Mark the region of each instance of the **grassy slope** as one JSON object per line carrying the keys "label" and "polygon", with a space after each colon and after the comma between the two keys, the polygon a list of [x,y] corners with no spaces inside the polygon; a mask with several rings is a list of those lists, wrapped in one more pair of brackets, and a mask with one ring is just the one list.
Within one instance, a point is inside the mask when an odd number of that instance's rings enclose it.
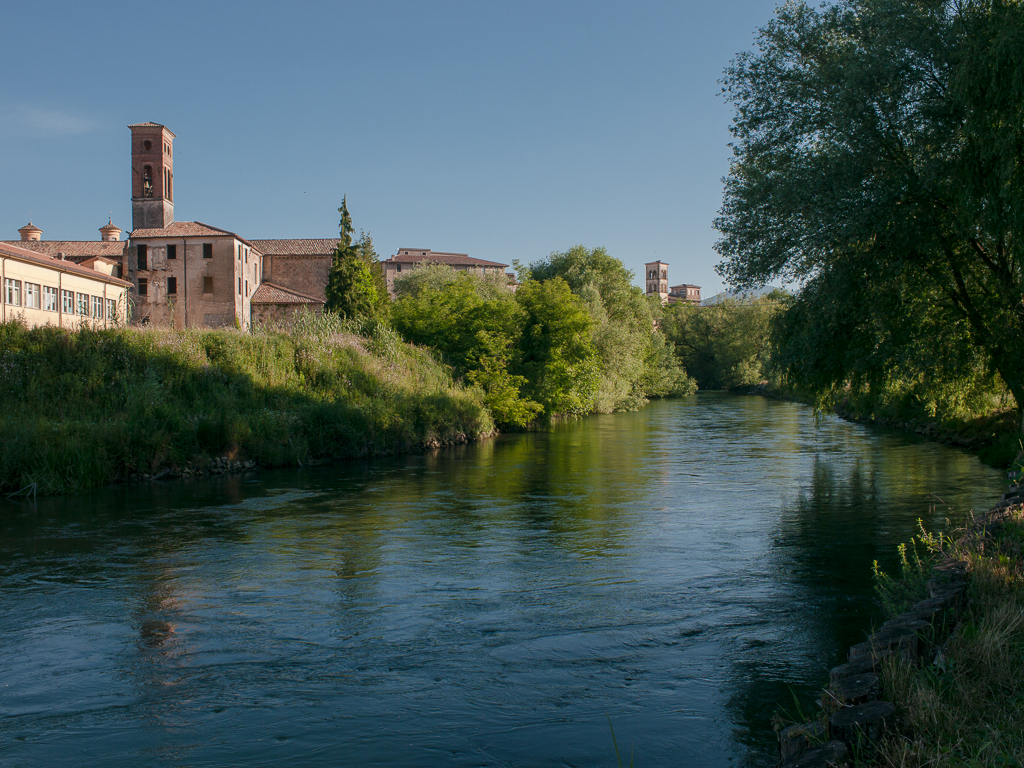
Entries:
{"label": "grassy slope", "polygon": [[350,457],[405,451],[421,446],[476,438],[493,431],[493,424],[478,395],[453,384],[448,371],[425,352],[405,344],[388,328],[361,336],[329,323],[296,331],[248,335],[232,330],[176,332],[128,329],[68,332],[52,328],[27,329],[16,323],[0,324],[0,491],[9,492],[37,482],[39,493],[78,492],[146,473],[222,455],[255,460],[263,465],[292,465],[312,459]]}
{"label": "grassy slope", "polygon": [[[887,667],[883,675],[884,697],[896,704],[899,732],[889,736],[871,765],[943,768],[1017,766],[1024,764],[1024,510],[1018,506],[1006,521],[995,527],[971,528],[952,541],[944,540],[941,557],[967,561],[969,574],[968,603],[937,664],[914,669],[899,664]],[[909,600],[923,595],[923,583],[934,557],[919,567],[907,568],[899,580],[882,580],[883,604],[890,602],[894,613],[906,602],[890,598],[905,596]]]}

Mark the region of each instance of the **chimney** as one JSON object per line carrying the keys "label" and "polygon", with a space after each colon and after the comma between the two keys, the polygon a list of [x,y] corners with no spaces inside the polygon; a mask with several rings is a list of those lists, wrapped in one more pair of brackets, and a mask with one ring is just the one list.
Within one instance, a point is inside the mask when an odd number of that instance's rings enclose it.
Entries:
{"label": "chimney", "polygon": [[112,220],[108,220],[108,224],[100,228],[101,238],[102,241],[111,242],[119,241],[121,234],[123,230],[112,224]]}
{"label": "chimney", "polygon": [[35,226],[30,222],[26,225],[18,230],[21,237],[21,241],[25,242],[34,241],[40,241],[41,239],[42,230]]}

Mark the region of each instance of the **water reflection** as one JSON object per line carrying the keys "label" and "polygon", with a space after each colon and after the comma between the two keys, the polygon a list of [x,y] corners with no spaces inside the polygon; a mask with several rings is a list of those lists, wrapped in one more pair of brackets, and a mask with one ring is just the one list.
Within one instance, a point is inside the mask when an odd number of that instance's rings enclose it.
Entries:
{"label": "water reflection", "polygon": [[956,510],[985,506],[998,495],[1000,477],[963,453],[827,419],[816,424],[809,408],[755,398],[705,395],[430,455],[276,473],[124,488],[79,499],[41,500],[38,508],[4,505],[0,519],[0,698],[0,759],[15,765],[216,765],[236,763],[439,765],[612,764],[609,715],[622,745],[634,742],[638,764],[771,764],[769,719],[776,704],[813,690],[842,648],[859,639],[872,620],[870,565],[875,558],[891,568],[896,544],[914,532],[917,517],[939,526],[949,511],[929,509],[935,493]]}

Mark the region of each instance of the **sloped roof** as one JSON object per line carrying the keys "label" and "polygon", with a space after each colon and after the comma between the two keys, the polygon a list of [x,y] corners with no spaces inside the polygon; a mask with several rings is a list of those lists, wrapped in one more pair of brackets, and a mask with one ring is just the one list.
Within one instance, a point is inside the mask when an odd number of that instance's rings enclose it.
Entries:
{"label": "sloped roof", "polygon": [[417,264],[424,262],[457,266],[483,266],[507,268],[508,264],[484,260],[471,257],[466,254],[439,252],[423,249],[400,248],[398,254],[383,261],[388,263]]}
{"label": "sloped roof", "polygon": [[183,222],[173,222],[166,227],[162,228],[138,229],[130,232],[129,239],[179,237],[221,237],[228,236],[233,237],[253,247],[253,243],[232,232],[198,222],[181,221]]}
{"label": "sloped roof", "polygon": [[250,299],[251,303],[262,304],[324,304],[324,301],[268,282],[263,282],[256,290]]}
{"label": "sloped roof", "polygon": [[4,245],[11,245],[55,258],[62,252],[69,258],[82,259],[97,256],[120,261],[126,241],[60,241],[40,240],[38,241],[0,241]]}
{"label": "sloped roof", "polygon": [[0,255],[47,267],[56,270],[79,275],[104,282],[125,286],[132,286],[130,282],[123,280],[71,262],[58,259],[15,245],[2,242],[0,246]]}
{"label": "sloped roof", "polygon": [[265,255],[278,256],[320,256],[332,254],[339,241],[337,237],[327,239],[260,239],[252,240],[252,245]]}

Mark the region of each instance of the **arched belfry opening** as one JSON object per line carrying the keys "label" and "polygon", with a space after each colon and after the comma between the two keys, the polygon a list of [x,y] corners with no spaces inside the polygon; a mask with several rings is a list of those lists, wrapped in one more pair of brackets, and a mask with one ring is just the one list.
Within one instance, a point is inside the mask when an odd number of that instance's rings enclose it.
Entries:
{"label": "arched belfry opening", "polygon": [[174,221],[172,192],[171,188],[173,175],[173,133],[161,124],[147,122],[128,126],[132,133],[132,229],[163,229]]}

